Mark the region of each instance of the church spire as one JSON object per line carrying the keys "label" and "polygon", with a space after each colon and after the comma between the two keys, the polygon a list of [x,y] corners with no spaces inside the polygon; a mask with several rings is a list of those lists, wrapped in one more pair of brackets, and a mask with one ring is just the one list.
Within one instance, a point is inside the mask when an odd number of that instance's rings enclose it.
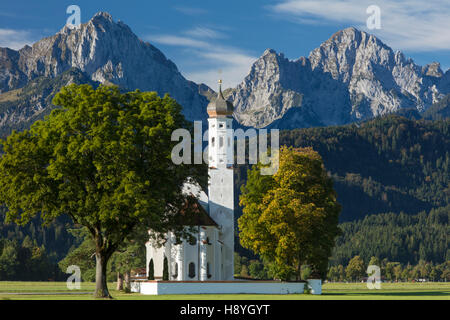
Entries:
{"label": "church spire", "polygon": [[219,87],[219,91],[218,98],[220,98],[224,100],[225,100],[225,99],[222,92],[222,79],[219,79],[218,81]]}
{"label": "church spire", "polygon": [[217,96],[215,100],[210,102],[207,108],[207,113],[208,113],[210,117],[227,116],[231,116],[233,112],[234,108],[231,102],[227,101],[224,97],[222,91],[222,79],[219,79],[218,84],[219,82],[219,91]]}

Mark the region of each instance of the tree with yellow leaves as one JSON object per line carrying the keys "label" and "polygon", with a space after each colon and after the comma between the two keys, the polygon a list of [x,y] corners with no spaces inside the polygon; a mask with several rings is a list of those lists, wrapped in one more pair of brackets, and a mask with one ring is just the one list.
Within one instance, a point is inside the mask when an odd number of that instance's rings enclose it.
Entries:
{"label": "tree with yellow leaves", "polygon": [[240,198],[240,204],[243,208],[243,214],[238,221],[240,233],[240,241],[243,247],[247,248],[260,255],[269,266],[274,277],[283,280],[301,280],[301,265],[310,265],[313,277],[325,277],[329,258],[336,237],[340,232],[338,225],[338,217],[341,207],[337,202],[332,180],[328,177],[319,154],[310,148],[297,149],[290,147],[282,147],[280,151],[280,163],[279,170],[272,176],[265,176],[260,174],[261,164],[255,165],[248,173],[247,183],[242,188],[242,194]]}

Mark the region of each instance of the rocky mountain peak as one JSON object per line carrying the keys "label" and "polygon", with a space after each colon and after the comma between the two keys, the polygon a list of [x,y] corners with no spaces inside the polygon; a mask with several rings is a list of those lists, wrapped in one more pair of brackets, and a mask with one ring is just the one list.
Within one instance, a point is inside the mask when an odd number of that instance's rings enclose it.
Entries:
{"label": "rocky mountain peak", "polygon": [[184,107],[184,112],[187,118],[200,120],[206,118],[206,106],[208,102],[204,96],[200,94],[198,85],[184,78],[174,63],[165,57],[163,53],[152,45],[139,39],[124,22],[115,22],[110,14],[105,12],[98,12],[89,21],[73,29],[66,26],[53,36],[45,38],[35,43],[31,47],[25,48],[12,54],[0,54],[0,67],[4,64],[10,67],[0,69],[0,93],[6,91],[22,87],[35,78],[43,76],[53,78],[70,69],[75,68],[86,74],[92,81],[107,84],[115,84],[127,90],[140,89],[144,91],[157,91],[161,96],[168,92]]}
{"label": "rocky mountain peak", "polygon": [[113,18],[112,17],[108,12],[104,12],[100,11],[95,14],[91,20],[91,21],[96,20],[106,20],[110,22],[113,22]]}
{"label": "rocky mountain peak", "polygon": [[261,58],[268,56],[275,56],[279,55],[274,49],[268,48],[263,52],[263,53],[260,58]]}
{"label": "rocky mountain peak", "polygon": [[442,77],[444,74],[441,68],[440,63],[436,62],[431,62],[433,63],[428,64],[424,67],[423,67],[422,71],[425,75],[435,77]]}
{"label": "rocky mountain peak", "polygon": [[286,58],[272,49],[267,49],[253,65],[249,74],[231,95],[235,108],[235,119],[248,126],[262,127],[267,125],[285,128],[305,127],[315,125],[337,125],[394,112],[402,108],[415,108],[421,112],[440,99],[446,92],[450,92],[449,84],[450,72],[444,75],[438,63],[432,63],[422,68],[414,63],[413,59],[406,59],[400,51],[395,52],[375,36],[351,27],[337,32],[310,53],[308,58],[303,57],[293,61]]}

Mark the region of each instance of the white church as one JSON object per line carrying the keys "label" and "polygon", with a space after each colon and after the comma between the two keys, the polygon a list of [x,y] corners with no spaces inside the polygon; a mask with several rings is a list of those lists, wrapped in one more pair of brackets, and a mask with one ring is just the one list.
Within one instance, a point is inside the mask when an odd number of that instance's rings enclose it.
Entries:
{"label": "white church", "polygon": [[[264,281],[247,281],[234,279],[234,192],[233,169],[234,138],[232,128],[232,122],[233,104],[225,99],[220,86],[217,98],[208,105],[208,165],[209,181],[207,194],[197,185],[185,183],[183,192],[189,195],[189,206],[196,214],[196,220],[185,227],[193,227],[197,229],[194,241],[183,240],[181,244],[177,244],[174,235],[170,232],[164,236],[166,240],[163,246],[155,245],[151,240],[146,243],[146,270],[148,278],[150,264],[153,264],[154,280],[141,279],[131,282],[131,291],[150,295],[173,294],[234,294],[238,293],[255,294],[278,294],[303,293],[306,285],[310,286],[312,294],[321,294],[321,279],[308,280],[308,283],[296,282]],[[166,258],[169,280],[163,281],[164,262]]]}
{"label": "white church", "polygon": [[190,225],[186,227],[196,227],[195,241],[183,240],[182,244],[176,244],[176,238],[171,232],[166,235],[167,240],[164,246],[158,247],[150,241],[146,243],[147,257],[147,277],[149,273],[149,264],[153,261],[155,279],[162,279],[164,264],[164,258],[167,258],[169,275],[169,281],[204,281],[233,280],[234,270],[234,207],[233,172],[233,140],[232,129],[232,121],[233,105],[223,97],[220,87],[217,99],[208,105],[207,110],[209,116],[208,123],[209,138],[208,142],[209,172],[208,195],[198,185],[188,184],[184,185],[184,193],[192,195],[194,200],[190,202],[191,208],[198,216],[195,220],[195,226]]}

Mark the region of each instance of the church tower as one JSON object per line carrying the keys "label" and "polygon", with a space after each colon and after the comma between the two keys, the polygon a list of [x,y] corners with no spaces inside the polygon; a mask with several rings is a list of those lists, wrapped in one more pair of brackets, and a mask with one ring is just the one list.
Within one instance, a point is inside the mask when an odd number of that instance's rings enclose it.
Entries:
{"label": "church tower", "polygon": [[234,181],[233,177],[234,149],[232,122],[233,104],[224,98],[221,88],[221,81],[219,81],[219,92],[216,100],[211,102],[207,107],[209,140],[208,147],[209,185],[208,189],[209,205],[209,212],[212,219],[219,225],[221,249],[219,253],[221,259],[216,259],[219,265],[214,266],[215,270],[221,275],[221,280],[234,280]]}

